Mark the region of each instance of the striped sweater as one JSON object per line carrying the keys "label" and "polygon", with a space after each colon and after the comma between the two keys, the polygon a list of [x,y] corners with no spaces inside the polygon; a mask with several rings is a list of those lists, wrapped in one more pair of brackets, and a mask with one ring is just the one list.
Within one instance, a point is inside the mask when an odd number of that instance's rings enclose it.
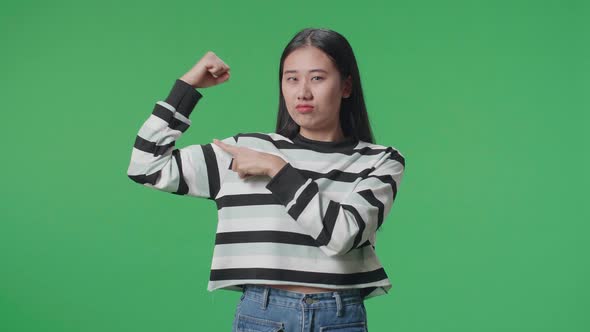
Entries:
{"label": "striped sweater", "polygon": [[165,100],[157,101],[151,114],[139,130],[132,149],[128,173],[129,178],[140,184],[170,193],[214,200],[218,211],[218,220],[208,287],[209,291],[220,289],[242,291],[242,284],[287,284],[336,289],[360,288],[364,299],[386,294],[392,285],[376,254],[376,231],[388,216],[398,190],[405,166],[404,156],[393,147],[373,144],[351,138],[336,142],[328,142],[309,139],[299,134],[291,139],[276,133],[241,133],[221,140],[225,143],[249,148],[281,157],[288,163],[273,177],[259,175],[240,180],[238,173],[231,170],[232,156],[213,143],[176,148],[175,142],[191,125],[190,115],[202,94],[186,82],[177,79]]}

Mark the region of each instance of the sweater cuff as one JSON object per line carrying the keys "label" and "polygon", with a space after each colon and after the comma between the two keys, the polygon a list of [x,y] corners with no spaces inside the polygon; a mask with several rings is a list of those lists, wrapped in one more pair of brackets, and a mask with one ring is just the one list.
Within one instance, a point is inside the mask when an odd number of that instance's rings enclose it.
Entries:
{"label": "sweater cuff", "polygon": [[293,198],[298,189],[302,187],[308,180],[307,178],[289,163],[281,168],[269,182],[265,187],[275,195],[282,204],[286,206]]}
{"label": "sweater cuff", "polygon": [[198,91],[191,85],[184,81],[177,78],[165,101],[167,103],[174,107],[178,113],[180,113],[188,118],[199,100],[202,98],[202,94]]}

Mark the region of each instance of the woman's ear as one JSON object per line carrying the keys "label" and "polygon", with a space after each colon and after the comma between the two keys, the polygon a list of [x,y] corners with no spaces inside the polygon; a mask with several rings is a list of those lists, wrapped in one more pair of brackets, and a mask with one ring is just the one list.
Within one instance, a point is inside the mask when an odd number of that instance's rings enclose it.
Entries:
{"label": "woman's ear", "polygon": [[343,98],[349,98],[352,92],[352,76],[351,78],[350,74],[344,82],[343,93]]}

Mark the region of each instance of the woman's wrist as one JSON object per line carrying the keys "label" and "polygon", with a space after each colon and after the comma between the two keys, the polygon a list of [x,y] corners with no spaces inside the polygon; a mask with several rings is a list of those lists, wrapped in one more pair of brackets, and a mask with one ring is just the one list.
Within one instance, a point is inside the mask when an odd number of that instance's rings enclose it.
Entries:
{"label": "woman's wrist", "polygon": [[271,177],[271,178],[275,176],[287,163],[286,161],[279,157],[273,156],[272,160],[269,167],[267,171],[267,175]]}
{"label": "woman's wrist", "polygon": [[190,85],[194,88],[196,89],[197,88],[196,84],[197,86],[196,82],[189,77],[185,75],[179,78],[179,79]]}

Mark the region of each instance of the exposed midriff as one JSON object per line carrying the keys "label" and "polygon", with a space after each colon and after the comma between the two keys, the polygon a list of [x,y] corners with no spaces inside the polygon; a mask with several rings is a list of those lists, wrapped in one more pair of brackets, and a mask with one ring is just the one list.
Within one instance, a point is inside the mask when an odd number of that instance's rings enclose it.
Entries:
{"label": "exposed midriff", "polygon": [[305,294],[324,292],[337,291],[337,289],[320,288],[295,285],[284,285],[268,284],[264,284],[264,286],[272,287],[273,288],[277,288],[294,292],[307,293]]}

